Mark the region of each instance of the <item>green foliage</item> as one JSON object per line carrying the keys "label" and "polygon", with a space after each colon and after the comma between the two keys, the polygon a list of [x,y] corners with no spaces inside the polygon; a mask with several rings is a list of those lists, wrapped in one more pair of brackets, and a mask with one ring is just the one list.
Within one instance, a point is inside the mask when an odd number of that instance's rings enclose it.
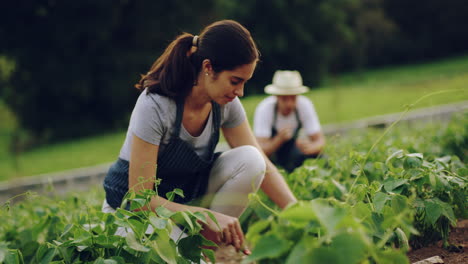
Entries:
{"label": "green foliage", "polygon": [[[201,225],[207,221],[202,213],[181,212],[173,213],[163,207],[157,208],[156,213],[145,211],[127,211],[119,208],[115,213],[104,213],[100,211],[99,199],[86,201],[78,196],[71,197],[66,201],[56,202],[45,197],[39,197],[31,196],[28,201],[12,206],[7,203],[1,208],[2,224],[0,231],[0,262],[9,263],[121,263],[189,263],[188,259],[198,264],[203,257],[202,252],[211,257],[211,261],[215,261],[211,250],[202,247],[215,246],[212,242],[205,239],[200,235]],[[131,203],[132,207],[139,208],[148,204],[150,197],[155,196],[155,191],[147,191],[141,195],[129,194],[126,201]],[[184,229],[188,236],[174,240],[169,235],[176,224]]]}
{"label": "green foliage", "polygon": [[[379,142],[377,140],[382,135],[382,130],[368,130],[367,133],[360,132],[331,139],[326,151],[327,158],[310,160],[285,177],[294,193],[301,201],[281,212],[277,212],[266,204],[265,197],[261,195],[253,195],[255,203],[265,206],[267,210],[260,211],[254,206],[254,210],[258,215],[257,222],[249,227],[247,237],[254,247],[253,253],[247,260],[256,260],[262,263],[404,263],[408,262],[404,254],[411,247],[417,248],[440,239],[447,243],[450,226],[454,226],[458,218],[466,218],[467,192],[466,165],[454,154],[457,150],[444,147],[446,141],[450,141],[454,131],[461,132],[455,136],[462,139],[467,137],[466,130],[460,129],[466,126],[466,115],[455,118],[449,125],[432,124],[409,127],[404,125],[398,126]],[[275,248],[277,255],[270,252],[270,248]],[[373,144],[373,150],[369,152]]]}
{"label": "green foliage", "polygon": [[[303,166],[285,177],[300,201],[279,212],[262,193],[251,195],[252,206],[243,217],[243,226],[247,231],[246,237],[253,249],[252,254],[244,262],[255,261],[259,263],[409,263],[405,254],[410,246],[415,248],[442,238],[446,240],[450,230],[458,218],[467,218],[467,165],[456,155],[458,148],[447,147],[451,137],[467,139],[466,128],[467,114],[456,117],[448,124],[437,123],[405,125],[401,124],[381,138],[382,130],[371,129],[329,138],[325,159],[307,160]],[[206,215],[201,213],[173,212],[163,207],[156,208],[156,212],[119,210],[111,214],[101,213],[100,208],[103,196],[102,189],[98,194],[76,195],[63,200],[32,196],[26,201],[13,205],[7,203],[2,206],[0,213],[0,261],[7,263],[88,263],[181,263],[198,262],[204,254],[214,261],[214,252],[202,246],[215,246],[200,235],[201,223],[206,222]],[[141,195],[129,194],[123,202],[122,208],[129,204],[131,209],[137,209],[148,204],[148,199],[155,193],[149,190]],[[173,240],[168,237],[175,225],[182,226],[188,237]],[[171,199],[184,193],[177,189],[166,195]],[[127,236],[123,237],[116,235],[116,230],[127,230]],[[148,233],[148,227],[154,229]]]}
{"label": "green foliage", "polygon": [[[363,203],[354,206],[332,199],[318,199],[310,201],[302,201],[267,219],[258,221],[249,231],[247,237],[254,247],[252,255],[245,259],[245,263],[256,260],[260,263],[362,263],[368,261],[379,262],[379,256],[385,253],[397,257],[404,253],[386,246],[388,237],[387,233],[392,234],[395,228],[411,215],[411,210],[408,206],[397,212],[391,210],[390,206],[386,205],[386,210],[392,213],[383,213],[383,217],[377,218],[380,214],[373,213],[371,207]],[[381,237],[376,237],[372,234],[379,234],[376,226],[383,226]],[[406,259],[403,263],[409,263]]]}

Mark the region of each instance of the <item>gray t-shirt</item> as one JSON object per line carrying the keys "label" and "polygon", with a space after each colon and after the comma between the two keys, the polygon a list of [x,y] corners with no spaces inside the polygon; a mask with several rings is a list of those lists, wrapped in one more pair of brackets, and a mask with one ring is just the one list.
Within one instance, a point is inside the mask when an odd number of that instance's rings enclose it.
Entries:
{"label": "gray t-shirt", "polygon": [[[147,94],[145,89],[141,94],[138,99],[132,113],[125,141],[121,149],[119,156],[121,159],[129,161],[131,149],[132,139],[134,135],[149,143],[159,146],[159,153],[161,153],[169,142],[171,134],[173,133],[177,107],[174,100],[158,94],[152,93]],[[199,136],[195,137],[188,133],[182,123],[180,134],[181,139],[189,143],[200,157],[206,157],[209,140],[213,132],[213,115],[211,110],[209,119],[203,131]],[[230,128],[240,125],[246,118],[245,111],[239,99],[237,98],[231,102],[221,106],[221,127]]]}

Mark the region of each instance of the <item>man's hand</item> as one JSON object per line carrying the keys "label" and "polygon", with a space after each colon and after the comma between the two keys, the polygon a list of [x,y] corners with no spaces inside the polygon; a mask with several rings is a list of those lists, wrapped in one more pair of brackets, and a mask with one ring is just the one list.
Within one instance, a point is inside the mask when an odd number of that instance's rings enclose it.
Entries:
{"label": "man's hand", "polygon": [[276,136],[279,137],[283,143],[289,140],[293,137],[293,132],[292,128],[289,127],[281,129]]}
{"label": "man's hand", "polygon": [[308,138],[300,138],[296,139],[296,143],[295,141],[297,147],[303,154],[308,155],[312,155],[319,154],[322,150],[325,144],[325,138],[321,132],[309,136]]}

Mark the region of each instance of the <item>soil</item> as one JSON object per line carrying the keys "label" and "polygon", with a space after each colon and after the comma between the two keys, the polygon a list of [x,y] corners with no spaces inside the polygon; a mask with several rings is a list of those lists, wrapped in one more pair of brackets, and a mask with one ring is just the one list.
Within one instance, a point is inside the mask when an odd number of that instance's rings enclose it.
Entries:
{"label": "soil", "polygon": [[[453,228],[450,233],[449,242],[452,246],[449,250],[442,247],[442,241],[426,247],[416,250],[412,250],[407,254],[411,263],[426,259],[435,256],[441,257],[445,264],[468,264],[468,219],[458,221],[457,227]],[[244,254],[236,252],[233,246],[222,247],[217,250],[216,255],[217,264],[238,264],[245,258]]]}
{"label": "soil", "polygon": [[463,220],[459,220],[456,227],[451,230],[449,237],[449,243],[453,246],[448,249],[444,249],[442,246],[442,241],[426,247],[416,250],[411,251],[407,254],[409,258],[411,263],[435,256],[440,256],[444,263],[445,264],[468,264],[468,219]]}

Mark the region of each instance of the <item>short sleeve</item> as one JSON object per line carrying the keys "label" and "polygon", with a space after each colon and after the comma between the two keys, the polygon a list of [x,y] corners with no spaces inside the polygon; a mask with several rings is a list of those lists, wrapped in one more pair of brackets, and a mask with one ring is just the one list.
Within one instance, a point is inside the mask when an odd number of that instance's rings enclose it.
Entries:
{"label": "short sleeve", "polygon": [[255,111],[254,118],[254,133],[256,137],[265,138],[269,138],[273,135],[271,135],[273,124],[274,107],[275,105],[274,97],[269,97],[260,102]]}
{"label": "short sleeve", "polygon": [[168,100],[161,97],[153,97],[153,95],[143,92],[138,99],[134,109],[132,113],[130,124],[130,129],[132,133],[141,139],[147,142],[155,145],[159,145],[162,138],[166,131],[164,124],[164,116],[167,116],[164,111],[168,108],[164,109],[165,102],[160,102],[160,100]]}
{"label": "short sleeve", "polygon": [[303,127],[307,135],[311,135],[321,131],[321,127],[319,119],[314,106],[312,102],[308,98],[303,96],[299,96],[297,104],[300,119]]}
{"label": "short sleeve", "polygon": [[222,118],[221,127],[226,128],[231,128],[239,126],[245,119],[246,121],[246,114],[244,109],[238,97],[236,97],[233,101],[221,107],[222,114]]}

